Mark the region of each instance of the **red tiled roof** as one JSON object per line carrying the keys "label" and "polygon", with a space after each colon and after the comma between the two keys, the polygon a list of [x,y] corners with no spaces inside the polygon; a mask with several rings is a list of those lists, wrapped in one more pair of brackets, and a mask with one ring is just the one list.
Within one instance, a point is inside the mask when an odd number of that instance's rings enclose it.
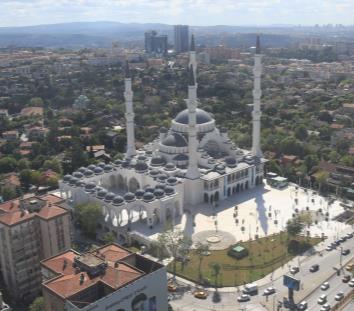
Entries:
{"label": "red tiled roof", "polygon": [[60,207],[56,206],[46,206],[42,208],[41,209],[39,212],[35,213],[40,217],[44,219],[50,219],[60,215],[63,215],[69,212]]}
{"label": "red tiled roof", "polygon": [[[120,263],[118,267],[116,268],[108,266],[106,269],[105,273],[99,276],[91,278],[86,272],[81,272],[76,274],[64,275],[46,282],[44,286],[58,295],[63,298],[68,298],[89,287],[96,285],[101,282],[109,286],[113,289],[117,289],[134,280],[137,279],[144,274],[144,273],[124,263]],[[85,276],[83,282],[80,282],[81,275]]]}
{"label": "red tiled roof", "polygon": [[20,223],[34,217],[35,215],[35,213],[31,213],[24,211],[19,210],[15,210],[15,211],[2,214],[1,216],[0,214],[0,222],[6,225],[10,225],[9,226]]}
{"label": "red tiled roof", "polygon": [[[79,255],[79,254],[73,251],[74,250],[70,250],[56,256],[45,260],[41,262],[42,265],[55,273],[64,275],[75,274],[75,269],[73,266],[74,258]],[[66,264],[64,264],[65,259],[66,260]]]}
{"label": "red tiled roof", "polygon": [[109,262],[115,262],[124,258],[130,255],[132,253],[128,251],[113,244],[111,244],[98,249],[97,248],[98,253],[104,256],[105,260],[106,260]]}
{"label": "red tiled roof", "polygon": [[41,199],[45,201],[47,201],[47,203],[56,204],[60,202],[61,202],[65,201],[61,198],[53,194],[46,194],[41,196],[40,195],[40,199]]}
{"label": "red tiled roof", "polygon": [[35,115],[43,115],[43,108],[41,107],[26,107],[21,110],[21,115],[28,115],[26,116]]}

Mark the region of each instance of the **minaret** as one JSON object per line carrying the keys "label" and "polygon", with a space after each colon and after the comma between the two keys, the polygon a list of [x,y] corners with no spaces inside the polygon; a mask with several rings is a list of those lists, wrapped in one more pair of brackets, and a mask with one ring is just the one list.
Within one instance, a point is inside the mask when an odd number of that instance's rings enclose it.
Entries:
{"label": "minaret", "polygon": [[258,35],[257,37],[256,49],[254,59],[254,66],[253,70],[254,76],[253,102],[253,110],[252,114],[253,122],[252,147],[252,155],[257,157],[261,157],[263,156],[260,145],[261,118],[261,97],[262,93],[261,88],[262,62],[261,64],[262,56],[260,46],[260,39]]}
{"label": "minaret", "polygon": [[194,36],[192,33],[191,40],[189,56],[189,67],[193,66],[194,82],[195,85],[197,85],[197,62],[196,57],[195,40]]}
{"label": "minaret", "polygon": [[124,91],[125,102],[126,114],[125,112],[126,122],[127,145],[126,156],[128,158],[136,155],[135,143],[134,124],[133,98],[132,85],[128,61],[126,61],[125,70],[125,93]]}
{"label": "minaret", "polygon": [[196,120],[196,111],[198,102],[197,97],[197,86],[195,72],[196,74],[196,62],[194,41],[194,37],[192,34],[190,57],[188,71],[188,99],[186,100],[187,104],[189,121],[188,124],[188,144],[189,162],[187,171],[186,176],[189,179],[196,179],[200,177],[200,174],[198,166],[198,155],[197,151],[198,145],[197,137]]}

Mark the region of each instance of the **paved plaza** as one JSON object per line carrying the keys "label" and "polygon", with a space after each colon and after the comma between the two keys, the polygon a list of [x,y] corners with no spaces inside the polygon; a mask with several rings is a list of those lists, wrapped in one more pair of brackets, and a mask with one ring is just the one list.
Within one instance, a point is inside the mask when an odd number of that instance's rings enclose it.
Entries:
{"label": "paved plaza", "polygon": [[[183,230],[187,236],[194,237],[198,240],[201,232],[208,231],[205,236],[209,235],[211,231],[217,232],[218,230],[230,233],[234,237],[235,241],[245,241],[250,239],[254,239],[257,235],[260,237],[277,233],[285,229],[287,221],[292,218],[296,212],[304,212],[308,210],[318,222],[307,228],[311,236],[320,236],[323,234],[330,237],[334,237],[341,231],[345,229],[347,225],[333,220],[334,217],[342,213],[344,209],[338,200],[330,204],[325,198],[319,195],[315,191],[302,189],[291,184],[287,187],[282,189],[277,189],[265,184],[238,194],[225,200],[219,202],[217,206],[213,206],[206,204],[202,204],[192,207],[185,207],[186,211],[180,219],[175,222],[175,226]],[[150,238],[155,239],[162,228],[161,226],[157,226],[151,230],[136,225],[133,230]],[[327,216],[329,221],[325,221]]]}

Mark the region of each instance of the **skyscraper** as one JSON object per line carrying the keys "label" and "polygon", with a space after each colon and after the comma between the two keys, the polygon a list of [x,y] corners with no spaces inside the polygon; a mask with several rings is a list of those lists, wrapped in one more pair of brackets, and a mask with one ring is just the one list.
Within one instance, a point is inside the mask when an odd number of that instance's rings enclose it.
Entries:
{"label": "skyscraper", "polygon": [[168,39],[167,35],[157,35],[157,31],[148,31],[150,32],[145,32],[145,49],[146,53],[150,53],[161,54],[163,55],[167,54],[168,40]]}
{"label": "skyscraper", "polygon": [[174,28],[174,49],[176,53],[185,52],[187,52],[189,49],[189,26],[187,25],[175,25]]}

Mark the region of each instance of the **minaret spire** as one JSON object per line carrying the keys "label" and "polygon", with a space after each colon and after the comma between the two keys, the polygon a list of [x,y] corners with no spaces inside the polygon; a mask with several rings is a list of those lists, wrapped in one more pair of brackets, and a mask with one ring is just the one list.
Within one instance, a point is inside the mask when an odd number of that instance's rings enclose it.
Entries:
{"label": "minaret spire", "polygon": [[127,144],[126,157],[128,158],[136,155],[135,143],[134,122],[133,100],[133,96],[131,76],[129,68],[129,64],[126,60],[125,67],[125,93],[124,91],[125,102],[126,114],[125,112],[126,124]]}
{"label": "minaret spire", "polygon": [[191,45],[190,44],[191,49],[189,54],[190,56],[188,68],[188,99],[186,100],[188,109],[188,115],[189,119],[188,126],[188,146],[189,160],[188,167],[186,175],[187,178],[192,180],[196,179],[200,177],[200,172],[198,166],[198,155],[197,151],[198,147],[197,135],[196,122],[196,111],[198,102],[197,95],[196,70],[197,64],[196,59],[196,55],[194,41],[194,37],[192,34]]}
{"label": "minaret spire", "polygon": [[261,37],[257,36],[256,49],[254,59],[254,66],[253,70],[254,76],[253,101],[253,110],[252,114],[253,122],[252,145],[252,155],[256,157],[261,157],[263,156],[260,145],[261,127],[261,98],[262,94],[261,87],[262,63],[262,58],[260,42],[260,38]]}

